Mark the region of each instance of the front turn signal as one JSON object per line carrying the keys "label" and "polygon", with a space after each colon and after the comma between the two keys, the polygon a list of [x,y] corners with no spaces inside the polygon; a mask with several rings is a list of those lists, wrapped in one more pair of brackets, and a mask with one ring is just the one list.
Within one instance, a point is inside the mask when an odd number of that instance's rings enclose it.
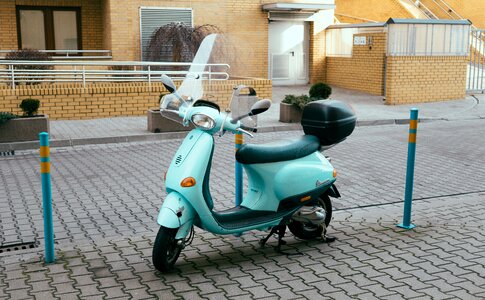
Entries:
{"label": "front turn signal", "polygon": [[337,172],[335,168],[333,171],[333,177],[336,178],[337,176]]}
{"label": "front turn signal", "polygon": [[182,180],[180,185],[183,187],[191,187],[195,185],[196,184],[196,180],[192,177],[188,177]]}

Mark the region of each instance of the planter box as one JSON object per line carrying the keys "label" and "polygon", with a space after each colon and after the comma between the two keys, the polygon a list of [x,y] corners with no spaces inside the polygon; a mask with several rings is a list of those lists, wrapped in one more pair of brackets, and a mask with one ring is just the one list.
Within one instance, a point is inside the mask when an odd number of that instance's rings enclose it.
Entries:
{"label": "planter box", "polygon": [[37,115],[39,116],[25,118],[23,117],[9,120],[5,123],[0,126],[0,143],[14,142],[33,141],[39,140],[39,133],[44,132],[49,132],[49,121],[47,115]]}
{"label": "planter box", "polygon": [[147,111],[147,123],[148,131],[155,133],[165,132],[169,132],[186,131],[191,130],[194,128],[192,124],[190,126],[186,127],[181,124],[166,118],[162,117],[159,110],[151,109]]}
{"label": "planter box", "polygon": [[302,111],[298,108],[291,104],[281,103],[280,104],[280,116],[279,120],[280,122],[291,123],[297,123],[301,121],[302,117]]}

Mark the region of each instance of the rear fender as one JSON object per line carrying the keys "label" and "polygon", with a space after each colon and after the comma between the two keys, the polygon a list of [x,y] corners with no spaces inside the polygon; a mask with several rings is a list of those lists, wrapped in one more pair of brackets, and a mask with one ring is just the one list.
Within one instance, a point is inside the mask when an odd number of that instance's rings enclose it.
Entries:
{"label": "rear fender", "polygon": [[162,226],[169,228],[180,228],[176,236],[177,239],[183,238],[187,236],[192,226],[194,218],[196,214],[195,211],[188,201],[180,194],[176,192],[172,192],[168,194],[163,203],[157,218],[157,223]]}

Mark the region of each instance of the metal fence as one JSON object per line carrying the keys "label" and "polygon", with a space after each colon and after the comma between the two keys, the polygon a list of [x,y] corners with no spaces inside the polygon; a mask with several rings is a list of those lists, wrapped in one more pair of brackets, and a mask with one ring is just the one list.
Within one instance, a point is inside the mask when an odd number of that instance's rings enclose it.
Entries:
{"label": "metal fence", "polygon": [[484,72],[485,64],[485,30],[472,30],[472,38],[470,44],[470,53],[468,66],[467,83],[467,92],[478,92],[485,93],[485,76]]}
{"label": "metal fence", "polygon": [[[111,54],[111,50],[37,50],[37,51],[48,54],[52,57],[56,59],[68,60],[71,59],[81,60],[86,59],[110,59],[112,58]],[[9,53],[19,51],[17,50],[0,50],[0,58],[4,58]]]}
{"label": "metal fence", "polygon": [[[94,62],[38,61],[16,61],[0,60],[0,84],[6,85],[14,89],[19,84],[54,83],[65,82],[82,83],[84,87],[87,83],[98,82],[148,82],[149,86],[154,81],[158,80],[161,74],[165,74],[175,79],[182,79],[189,73],[189,69],[192,63],[143,62]],[[203,80],[227,80],[229,77],[228,71],[230,67],[228,64],[207,64],[205,70],[202,74]]]}

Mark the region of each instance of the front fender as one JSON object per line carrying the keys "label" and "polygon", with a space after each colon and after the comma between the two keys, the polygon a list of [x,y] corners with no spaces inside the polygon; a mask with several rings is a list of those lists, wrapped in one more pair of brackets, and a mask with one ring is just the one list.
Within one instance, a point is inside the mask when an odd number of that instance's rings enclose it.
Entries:
{"label": "front fender", "polygon": [[169,228],[178,228],[184,225],[189,222],[192,223],[195,215],[195,211],[188,201],[180,194],[177,192],[172,192],[168,194],[163,203],[157,218],[157,223],[162,226]]}
{"label": "front fender", "polygon": [[336,186],[333,183],[326,192],[327,195],[334,198],[339,198],[341,197],[339,191],[338,191]]}

